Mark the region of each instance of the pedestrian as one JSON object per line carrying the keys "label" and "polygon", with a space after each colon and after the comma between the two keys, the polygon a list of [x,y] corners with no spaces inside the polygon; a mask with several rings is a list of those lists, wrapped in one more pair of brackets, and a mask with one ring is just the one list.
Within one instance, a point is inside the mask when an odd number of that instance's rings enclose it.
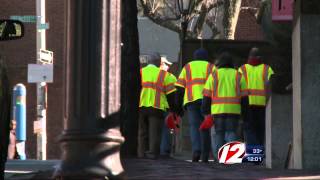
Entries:
{"label": "pedestrian", "polygon": [[148,65],[141,69],[141,86],[139,110],[139,118],[138,141],[138,157],[142,158],[145,157],[155,159],[159,156],[160,152],[161,133],[164,121],[164,113],[168,110],[173,111],[174,107],[174,103],[175,93],[176,89],[174,85],[176,81],[176,77],[172,76],[167,72],[159,68],[161,56],[157,53],[153,53],[150,57],[148,61]]}
{"label": "pedestrian", "polygon": [[[201,126],[203,127],[204,124],[212,124],[212,117],[214,122],[215,135],[214,135],[216,148],[214,148],[215,152],[214,153],[216,158],[219,148],[221,147],[226,143],[238,140],[238,137],[236,132],[239,122],[241,111],[241,96],[246,87],[245,81],[243,77],[234,66],[233,63],[232,56],[228,52],[224,52],[219,56],[217,68],[208,78],[204,87],[203,93],[204,97],[202,107],[202,111],[206,117],[206,119]],[[204,128],[205,129],[210,128],[211,125]]]}
{"label": "pedestrian", "polygon": [[20,158],[17,152],[16,143],[16,122],[15,120],[11,120],[10,125],[10,133],[8,149],[8,159],[20,159]]}
{"label": "pedestrian", "polygon": [[263,63],[261,53],[258,47],[254,47],[250,50],[247,63],[243,65],[239,68],[239,72],[241,72],[245,78],[247,85],[247,94],[248,92],[247,107],[248,107],[247,112],[244,116],[244,134],[245,140],[247,144],[257,144],[264,145],[265,137],[265,109],[267,100],[270,93],[270,78],[274,73],[272,69],[269,65]]}
{"label": "pedestrian", "polygon": [[[170,139],[172,139],[171,135],[172,137],[171,128],[170,130],[167,126],[167,124],[164,120],[162,131],[160,149],[160,155],[163,157],[169,157],[171,152],[172,140]],[[160,69],[167,72],[170,76],[174,76],[171,78],[176,79],[176,78],[172,73],[168,72],[172,63],[165,57],[161,57],[161,62]],[[166,113],[165,111],[164,116],[166,119],[169,114],[168,112],[167,112]]]}
{"label": "pedestrian", "polygon": [[196,50],[193,54],[193,60],[185,65],[182,70],[179,76],[178,80],[176,84],[178,90],[177,97],[179,107],[184,107],[187,111],[190,128],[190,132],[192,147],[192,162],[198,162],[201,157],[202,162],[208,162],[210,149],[210,134],[209,130],[201,131],[201,133],[199,129],[201,122],[205,119],[201,113],[201,107],[203,96],[202,91],[207,78],[212,72],[215,66],[208,62],[208,53],[205,49],[201,48]]}

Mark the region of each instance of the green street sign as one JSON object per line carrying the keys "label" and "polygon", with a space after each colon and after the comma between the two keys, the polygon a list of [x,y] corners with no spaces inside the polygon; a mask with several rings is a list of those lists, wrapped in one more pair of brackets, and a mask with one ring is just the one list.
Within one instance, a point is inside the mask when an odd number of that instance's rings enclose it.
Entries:
{"label": "green street sign", "polygon": [[10,16],[10,19],[14,20],[18,20],[22,22],[29,23],[35,23],[37,22],[37,18],[38,16],[31,15],[25,16],[18,16],[14,15],[16,16]]}

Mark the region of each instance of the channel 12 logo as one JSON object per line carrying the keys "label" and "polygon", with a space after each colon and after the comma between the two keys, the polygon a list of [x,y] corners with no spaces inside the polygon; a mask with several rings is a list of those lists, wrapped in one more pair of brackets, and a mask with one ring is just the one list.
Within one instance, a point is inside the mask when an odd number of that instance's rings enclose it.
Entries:
{"label": "channel 12 logo", "polygon": [[261,145],[244,145],[246,144],[241,142],[235,141],[224,144],[220,149],[219,148],[218,155],[219,163],[230,164],[240,163],[247,162],[261,163],[263,161],[264,155],[264,147]]}

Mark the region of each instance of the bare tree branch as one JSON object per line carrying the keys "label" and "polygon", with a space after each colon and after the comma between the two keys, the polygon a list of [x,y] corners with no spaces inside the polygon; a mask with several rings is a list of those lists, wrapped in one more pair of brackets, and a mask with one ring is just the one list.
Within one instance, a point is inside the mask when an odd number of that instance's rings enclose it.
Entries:
{"label": "bare tree branch", "polygon": [[144,0],[140,0],[144,13],[151,21],[161,26],[176,32],[180,34],[181,30],[180,26],[179,26],[175,23],[166,19],[162,19],[158,16],[152,13],[149,12],[151,12],[151,8],[145,3],[144,4]]}
{"label": "bare tree branch", "polygon": [[205,4],[203,4],[200,11],[201,12],[199,16],[198,15],[198,19],[197,22],[195,26],[195,30],[194,30],[197,37],[198,37],[202,34],[203,26],[204,25],[208,9],[207,11],[207,9]]}
{"label": "bare tree branch", "polygon": [[218,1],[214,3],[211,2],[208,7],[207,3],[203,3],[200,10],[200,13],[198,17],[198,21],[197,22],[194,30],[197,37],[200,37],[201,33],[202,35],[203,29],[203,25],[205,24],[207,17],[208,12],[212,9],[215,8],[219,7],[219,6],[223,5],[223,1]]}

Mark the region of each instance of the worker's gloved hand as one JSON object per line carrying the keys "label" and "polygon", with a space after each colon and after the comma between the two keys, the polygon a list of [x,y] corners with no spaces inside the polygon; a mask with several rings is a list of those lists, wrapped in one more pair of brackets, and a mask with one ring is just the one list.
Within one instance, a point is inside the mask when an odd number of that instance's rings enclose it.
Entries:
{"label": "worker's gloved hand", "polygon": [[177,114],[174,114],[175,120],[175,125],[176,129],[181,127],[179,125],[181,120],[181,116]]}
{"label": "worker's gloved hand", "polygon": [[165,121],[166,125],[169,129],[174,129],[179,128],[179,123],[181,118],[176,114],[174,113],[168,113],[170,114],[166,117]]}
{"label": "worker's gloved hand", "polygon": [[206,130],[212,127],[213,125],[213,116],[211,115],[206,115],[204,120],[200,126],[200,128],[198,129],[202,130]]}
{"label": "worker's gloved hand", "polygon": [[168,129],[175,129],[175,121],[174,123],[175,120],[174,113],[169,113],[169,114],[165,119],[166,127],[167,125]]}

